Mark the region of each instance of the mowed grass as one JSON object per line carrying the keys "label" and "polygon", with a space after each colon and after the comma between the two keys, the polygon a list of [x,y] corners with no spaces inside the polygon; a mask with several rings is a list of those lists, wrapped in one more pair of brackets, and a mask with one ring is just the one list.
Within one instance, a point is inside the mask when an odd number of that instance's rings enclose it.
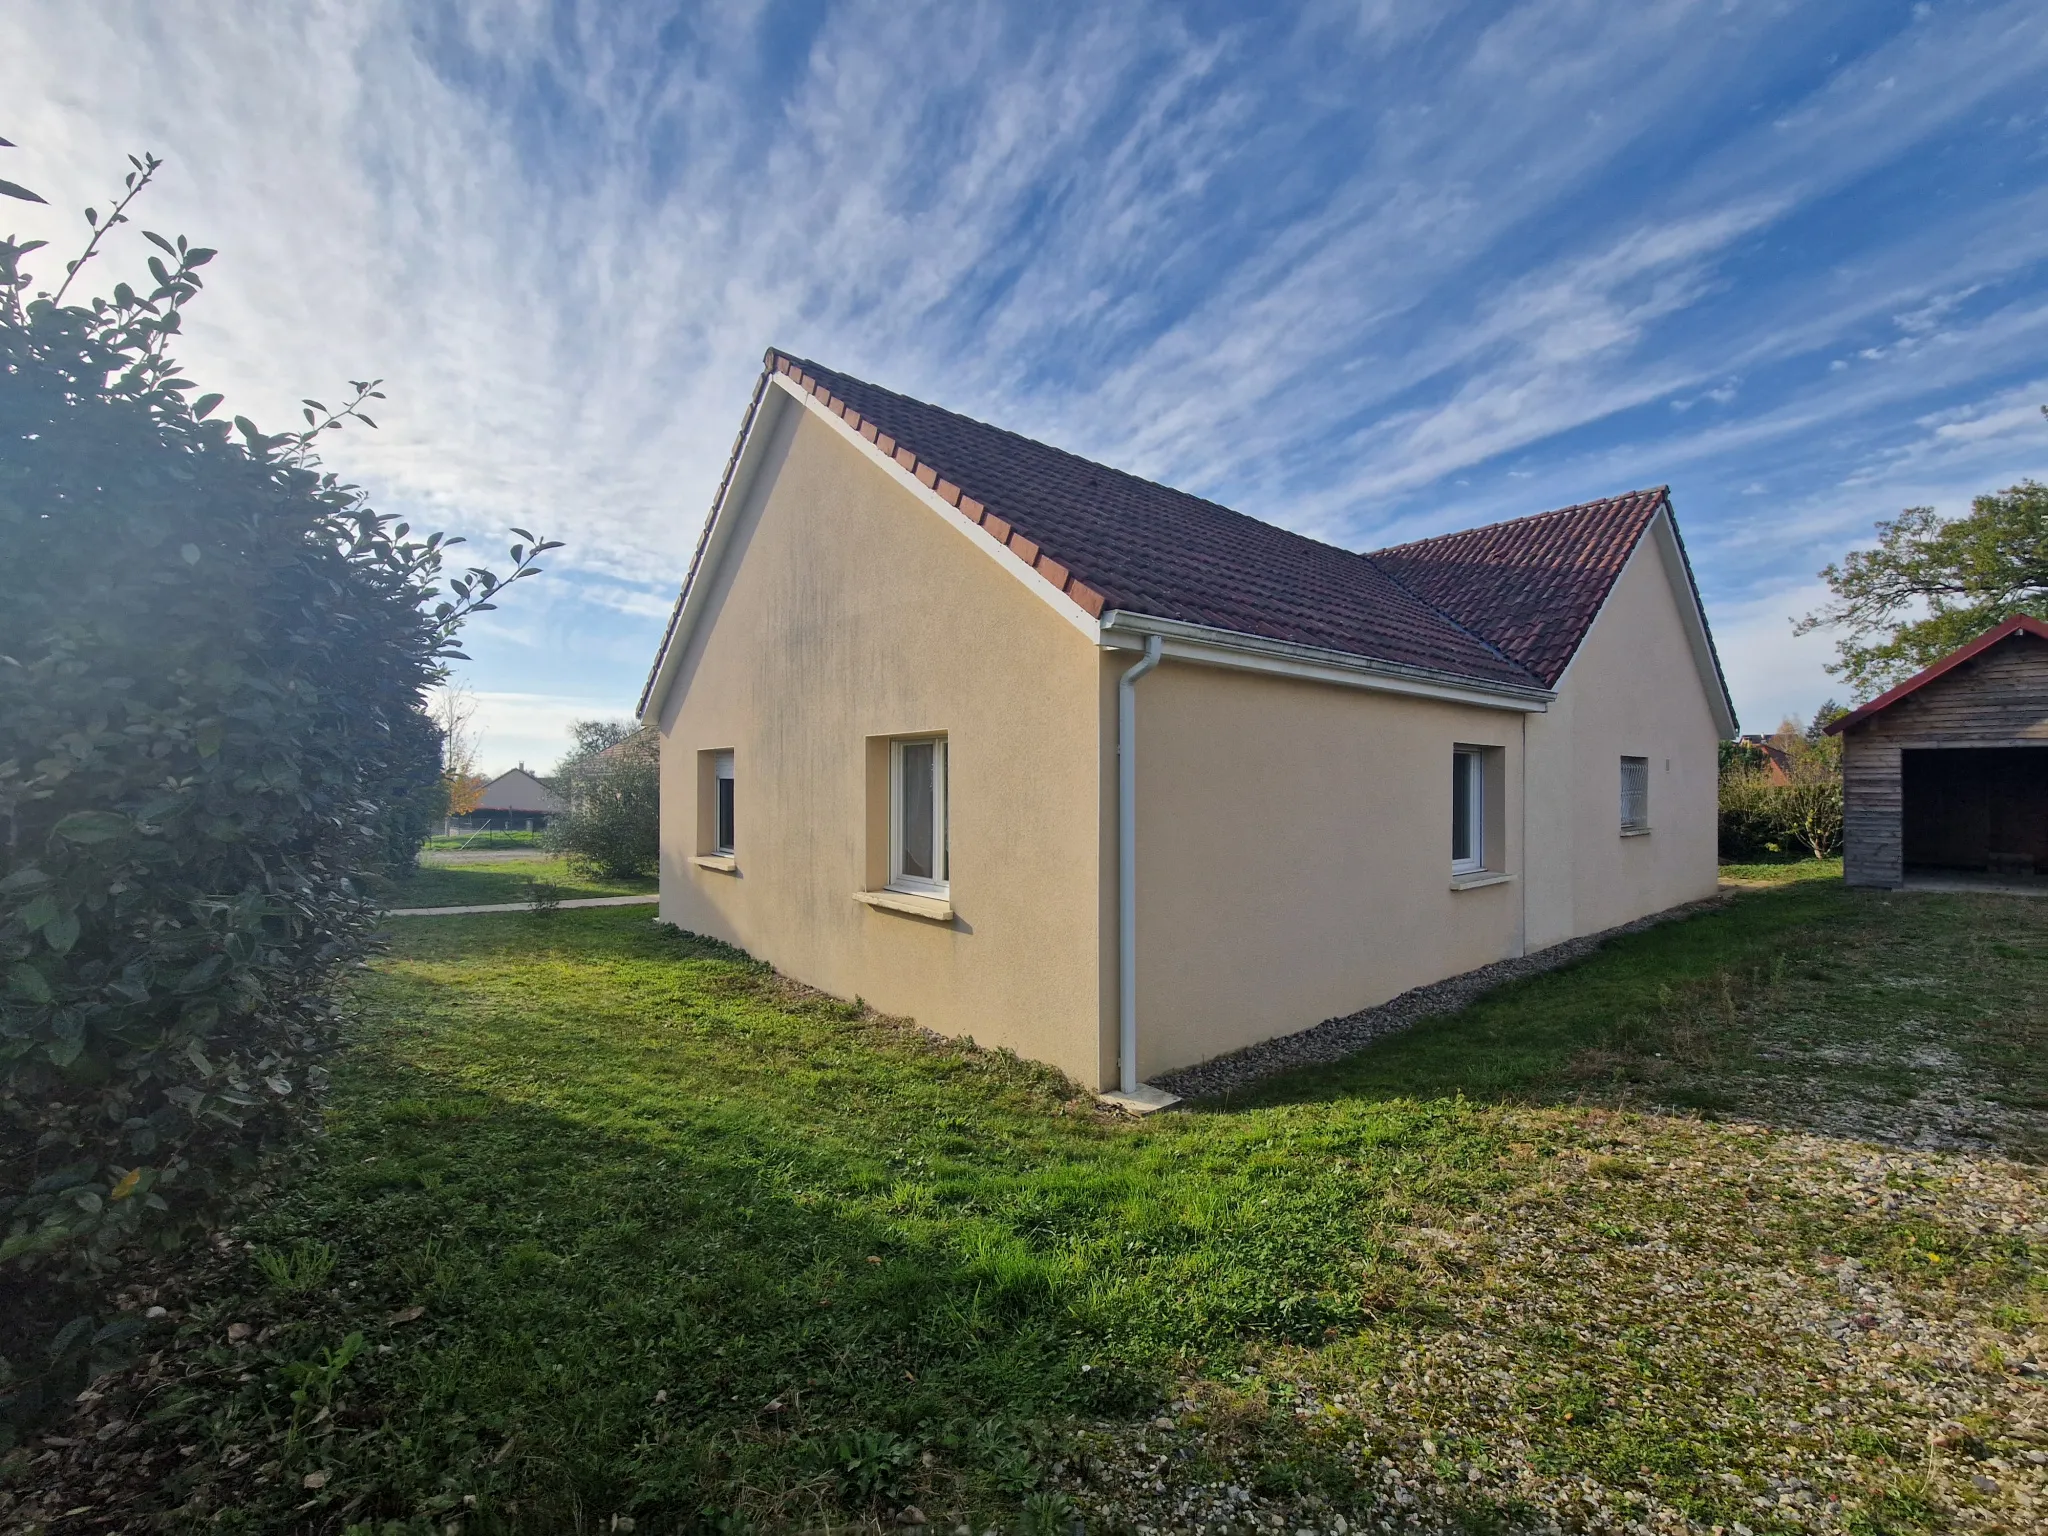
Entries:
{"label": "mowed grass", "polygon": [[1723,863],[1720,867],[1721,879],[1744,883],[1779,883],[1810,880],[1839,880],[1843,873],[1843,862],[1840,854],[1826,859],[1800,859],[1776,860],[1754,863]]}
{"label": "mowed grass", "polygon": [[[1787,1058],[1809,1036],[1869,1040],[1930,1023],[2020,1119],[2047,1102],[2048,911],[2011,898],[1889,896],[1800,881],[1632,937],[1330,1067],[1140,1124],[1110,1117],[1049,1071],[933,1038],[791,985],[734,951],[655,927],[643,909],[411,921],[356,995],[357,1041],[336,1066],[327,1134],[209,1282],[174,1306],[177,1341],[129,1408],[175,1456],[154,1501],[211,1530],[598,1531],[881,1529],[907,1505],[980,1531],[1197,1527],[1167,1506],[1139,1516],[1130,1502],[1238,1480],[1295,1528],[1390,1507],[1397,1470],[1412,1508],[1448,1529],[1515,1530],[1547,1519],[1500,1472],[1598,1492],[1600,1510],[1652,1498],[1694,1522],[1805,1529],[1770,1480],[1794,1467],[1861,1532],[1938,1530],[1953,1510],[1923,1459],[1927,1408],[1900,1388],[1825,1418],[1804,1398],[1843,1390],[1800,1330],[1767,1322],[1759,1290],[1694,1283],[1714,1263],[1827,1293],[1854,1268],[1933,1316],[1997,1317],[2019,1353],[2048,1301],[2037,1240],[1788,1172],[1759,1148],[1823,1146],[1825,1112],[1771,1084],[1834,1071],[1852,1095],[1897,1096],[1891,1067]],[[2010,1447],[1988,1409],[1965,1432],[1979,1455]],[[1652,1111],[1690,1098],[1719,1122]],[[1742,1123],[1746,1094],[1783,1123]]]}
{"label": "mowed grass", "polygon": [[532,882],[546,882],[562,899],[653,893],[658,884],[651,876],[608,881],[585,873],[563,859],[542,859],[454,865],[423,864],[405,879],[386,882],[380,894],[389,906],[400,908],[515,903],[528,901]]}
{"label": "mowed grass", "polygon": [[422,845],[429,851],[479,850],[497,848],[530,848],[540,846],[542,834],[529,831],[481,831],[470,833],[431,837]]}

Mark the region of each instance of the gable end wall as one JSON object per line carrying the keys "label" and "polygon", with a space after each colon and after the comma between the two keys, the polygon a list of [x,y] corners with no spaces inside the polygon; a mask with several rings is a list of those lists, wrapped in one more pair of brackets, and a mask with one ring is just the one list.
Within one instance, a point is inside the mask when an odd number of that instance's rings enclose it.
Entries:
{"label": "gable end wall", "polygon": [[[1102,1061],[1100,865],[1101,745],[1096,715],[1097,651],[1071,621],[825,422],[794,404],[774,417],[760,472],[735,506],[717,565],[701,574],[703,612],[682,647],[658,718],[662,755],[661,918],[738,945],[795,979],[933,1029],[1051,1063],[1093,1087]],[[941,922],[862,904],[853,893],[883,884],[887,837],[886,740],[933,732],[949,738],[953,921]],[[737,818],[733,870],[703,865],[705,754],[733,753]]]}

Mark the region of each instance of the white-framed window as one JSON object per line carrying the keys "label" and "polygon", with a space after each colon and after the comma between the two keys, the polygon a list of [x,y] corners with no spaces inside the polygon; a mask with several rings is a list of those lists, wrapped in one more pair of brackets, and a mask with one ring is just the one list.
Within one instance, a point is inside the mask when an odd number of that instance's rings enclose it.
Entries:
{"label": "white-framed window", "polygon": [[1622,756],[1620,760],[1620,784],[1619,807],[1620,830],[1624,833],[1649,831],[1649,763],[1646,757]]}
{"label": "white-framed window", "polygon": [[1478,749],[1456,748],[1453,754],[1452,777],[1452,870],[1454,874],[1474,873],[1484,868],[1485,828],[1485,755]]}
{"label": "white-framed window", "polygon": [[735,847],[735,806],[734,753],[727,751],[716,754],[713,768],[715,797],[712,853],[719,855],[732,855]]}
{"label": "white-framed window", "polygon": [[949,893],[949,843],[947,739],[940,737],[894,741],[891,745],[891,799],[890,888],[918,894],[944,896]]}

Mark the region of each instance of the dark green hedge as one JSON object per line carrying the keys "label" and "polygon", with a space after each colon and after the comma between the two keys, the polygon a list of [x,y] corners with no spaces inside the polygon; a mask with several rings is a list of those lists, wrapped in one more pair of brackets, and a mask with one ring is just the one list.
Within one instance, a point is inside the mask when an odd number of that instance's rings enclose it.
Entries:
{"label": "dark green hedge", "polygon": [[[205,1219],[302,1103],[334,1017],[326,995],[339,969],[364,953],[376,916],[362,879],[409,858],[427,828],[440,776],[439,734],[421,705],[452,649],[454,628],[499,582],[477,571],[441,587],[441,538],[414,540],[314,461],[312,440],[375,395],[366,383],[342,412],[308,411],[309,430],[280,437],[206,418],[220,397],[198,398],[165,353],[209,253],[152,236],[154,289],[81,305],[22,301],[26,247],[0,241],[0,1281],[43,1288],[91,1281],[140,1240],[172,1245]],[[514,551],[515,576],[532,571],[532,540]]]}

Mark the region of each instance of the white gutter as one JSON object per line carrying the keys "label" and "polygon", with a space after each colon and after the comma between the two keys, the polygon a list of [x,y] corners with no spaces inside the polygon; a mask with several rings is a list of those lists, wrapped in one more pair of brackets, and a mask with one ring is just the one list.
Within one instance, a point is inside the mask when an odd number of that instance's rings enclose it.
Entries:
{"label": "white gutter", "polygon": [[1531,712],[1544,712],[1556,692],[1539,686],[1491,682],[1265,637],[1118,610],[1104,613],[1099,625],[1104,646],[1136,649],[1139,644],[1162,639],[1164,656],[1178,660],[1396,694]]}
{"label": "white gutter", "polygon": [[1122,673],[1118,681],[1117,748],[1118,768],[1118,852],[1119,1092],[1103,1096],[1135,1113],[1148,1113],[1177,1101],[1171,1096],[1138,1082],[1137,996],[1136,731],[1135,684],[1160,663],[1163,647],[1162,637],[1155,635],[1146,639],[1143,658]]}

